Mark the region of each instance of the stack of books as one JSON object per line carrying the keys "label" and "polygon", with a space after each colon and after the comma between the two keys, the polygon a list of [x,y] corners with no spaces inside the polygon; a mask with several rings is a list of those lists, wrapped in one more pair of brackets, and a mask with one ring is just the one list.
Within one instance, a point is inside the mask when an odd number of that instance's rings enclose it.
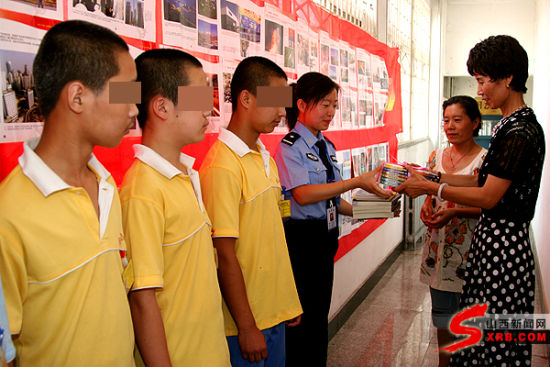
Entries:
{"label": "stack of books", "polygon": [[354,219],[390,218],[399,217],[401,206],[401,194],[395,193],[391,196],[387,198],[382,198],[362,190],[358,190],[353,196],[352,204],[353,216]]}

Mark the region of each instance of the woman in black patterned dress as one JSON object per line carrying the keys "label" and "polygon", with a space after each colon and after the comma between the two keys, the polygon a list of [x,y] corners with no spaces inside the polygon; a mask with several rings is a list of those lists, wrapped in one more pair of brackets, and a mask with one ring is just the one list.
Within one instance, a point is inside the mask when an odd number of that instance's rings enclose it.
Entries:
{"label": "woman in black patterned dress", "polygon": [[[529,225],[533,217],[539,189],[545,152],[544,134],[531,108],[526,106],[523,99],[528,72],[528,61],[526,52],[516,40],[509,36],[492,36],[479,43],[471,50],[467,64],[469,73],[475,77],[478,84],[478,93],[489,107],[502,109],[503,118],[494,129],[488,152],[477,176],[458,176],[442,174],[439,183],[426,181],[421,175],[411,172],[411,178],[395,189],[415,197],[422,194],[436,195],[450,201],[482,208],[481,217],[474,231],[467,266],[465,283],[461,300],[461,309],[477,304],[488,304],[487,314],[532,314],[534,310],[535,277],[534,270],[534,260],[529,239]],[[512,343],[482,343],[457,351],[452,355],[451,366],[531,366],[531,346]]]}

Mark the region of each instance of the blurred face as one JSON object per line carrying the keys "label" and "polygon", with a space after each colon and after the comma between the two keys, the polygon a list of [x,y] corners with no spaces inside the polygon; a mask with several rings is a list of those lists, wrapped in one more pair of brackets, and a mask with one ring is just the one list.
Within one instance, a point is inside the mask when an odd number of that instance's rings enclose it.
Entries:
{"label": "blurred face", "polygon": [[473,139],[473,133],[479,124],[479,120],[472,121],[464,109],[460,104],[457,103],[447,106],[444,112],[443,127],[445,133],[449,142],[454,145],[468,142]]}
{"label": "blurred face", "polygon": [[[173,112],[174,115],[173,124],[174,133],[181,137],[182,143],[184,145],[196,143],[203,140],[209,122],[207,118],[210,115],[211,111],[196,111],[184,110],[176,107]],[[202,87],[207,86],[207,81],[206,76],[202,68],[196,67],[190,67],[187,71],[189,82],[188,87]]]}
{"label": "blurred face", "polygon": [[137,76],[136,67],[133,59],[128,52],[116,52],[118,64],[119,73],[108,80],[103,90],[97,96],[90,90],[86,91],[91,101],[90,108],[86,110],[83,117],[88,121],[86,134],[93,144],[108,147],[116,147],[121,141],[123,136],[127,134],[131,128],[135,126],[138,110],[135,104],[113,104],[109,103],[109,82],[124,82],[135,81]]}
{"label": "blurred face", "polygon": [[301,122],[316,135],[320,131],[326,131],[330,125],[338,107],[338,94],[336,89],[333,89],[330,93],[325,96],[317,103],[311,106],[307,106],[304,101],[300,100],[298,107],[299,107],[302,117]]}
{"label": "blurred face", "polygon": [[[286,116],[286,111],[284,107],[257,107],[257,98],[250,93],[251,102],[250,104],[249,111],[251,118],[253,130],[259,133],[271,133],[280,122],[282,118]],[[273,87],[287,87],[287,81],[283,78],[275,77],[271,77],[268,86]]]}
{"label": "blurred face", "polygon": [[493,80],[489,77],[484,75],[474,74],[475,77],[478,84],[478,88],[477,92],[479,96],[481,96],[485,103],[491,108],[499,108],[505,103],[509,96],[511,88],[506,87],[507,78]]}

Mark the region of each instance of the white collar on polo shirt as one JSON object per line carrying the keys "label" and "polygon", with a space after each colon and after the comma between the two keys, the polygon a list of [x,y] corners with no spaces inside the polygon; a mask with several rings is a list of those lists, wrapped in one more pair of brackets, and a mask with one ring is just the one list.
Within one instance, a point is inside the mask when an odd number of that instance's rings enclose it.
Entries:
{"label": "white collar on polo shirt", "polygon": [[[135,157],[151,167],[170,180],[179,174],[183,174],[179,169],[174,166],[168,161],[152,149],[146,146],[139,144],[135,144],[134,147]],[[180,152],[180,162],[185,166],[193,187],[194,193],[199,204],[200,209],[204,212],[204,208],[198,173],[192,168],[195,161],[195,158]]]}
{"label": "white collar on polo shirt", "polygon": [[[40,138],[27,140],[24,144],[24,151],[18,160],[23,172],[41,192],[46,197],[57,191],[59,191],[72,187],[65,182],[37,155],[34,151],[40,140]],[[88,164],[102,180],[106,180],[111,175],[97,159],[94,154],[91,154]]]}
{"label": "white collar on polo shirt", "polygon": [[[257,153],[248,147],[248,145],[240,138],[232,132],[224,128],[221,128],[218,139],[222,142],[227,146],[240,157],[242,157],[249,153]],[[256,142],[260,150],[259,152],[261,155],[265,172],[267,177],[269,178],[270,170],[269,160],[270,156],[269,152],[265,148],[264,144],[258,138]]]}
{"label": "white collar on polo shirt", "polygon": [[[28,141],[24,143],[24,152],[19,158],[19,163],[23,172],[45,197],[47,197],[55,192],[73,187],[68,184],[55,173],[34,151],[40,139],[36,138]],[[87,165],[100,177],[98,185],[99,228],[99,234],[101,240],[105,232],[114,196],[115,188],[107,180],[111,175],[97,159],[94,154],[91,154]]]}

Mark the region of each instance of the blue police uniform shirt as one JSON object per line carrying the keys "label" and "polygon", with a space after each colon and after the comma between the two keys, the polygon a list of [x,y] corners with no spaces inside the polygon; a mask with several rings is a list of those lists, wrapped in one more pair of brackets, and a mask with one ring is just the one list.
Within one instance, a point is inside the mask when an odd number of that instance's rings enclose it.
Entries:
{"label": "blue police uniform shirt", "polygon": [[[275,159],[278,168],[281,184],[287,190],[291,203],[291,218],[296,219],[326,219],[326,201],[305,205],[299,205],[289,191],[301,185],[319,184],[323,184],[327,183],[327,170],[322,161],[319,155],[319,150],[315,143],[319,140],[324,140],[327,147],[327,150],[334,173],[334,181],[341,181],[342,179],[336,160],[335,148],[329,141],[328,143],[320,131],[317,137],[306,127],[302,123],[297,121],[295,128],[290,131],[301,135],[292,145],[280,142],[276,150]],[[336,203],[339,205],[339,195]]]}

